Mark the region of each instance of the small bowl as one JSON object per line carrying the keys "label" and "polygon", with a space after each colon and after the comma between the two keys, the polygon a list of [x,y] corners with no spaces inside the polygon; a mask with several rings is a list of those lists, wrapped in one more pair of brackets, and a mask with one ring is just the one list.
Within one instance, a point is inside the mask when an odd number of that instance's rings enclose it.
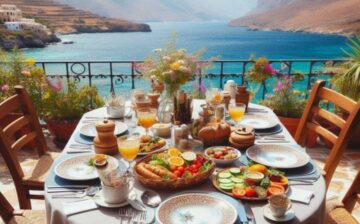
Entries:
{"label": "small bowl", "polygon": [[[209,158],[214,160],[217,165],[222,165],[222,166],[226,165],[230,165],[234,162],[240,158],[241,154],[241,152],[235,148],[228,146],[212,146],[214,147],[210,147],[205,150],[205,155]],[[228,150],[232,150],[236,155],[236,157],[231,159],[222,159],[211,157],[208,152],[211,150],[217,149],[218,148],[227,148]]]}
{"label": "small bowl", "polygon": [[246,184],[251,185],[255,185],[261,182],[264,177],[264,174],[260,172],[254,171],[248,171],[245,175],[245,180]]}
{"label": "small bowl", "polygon": [[160,137],[167,137],[171,136],[171,124],[169,123],[157,123],[153,125],[152,128],[151,128],[155,135],[159,136]]}

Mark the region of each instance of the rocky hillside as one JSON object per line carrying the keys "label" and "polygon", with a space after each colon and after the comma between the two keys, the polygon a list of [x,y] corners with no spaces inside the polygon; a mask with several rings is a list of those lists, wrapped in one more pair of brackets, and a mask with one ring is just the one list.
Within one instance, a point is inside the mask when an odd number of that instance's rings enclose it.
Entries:
{"label": "rocky hillside", "polygon": [[255,29],[265,29],[289,31],[298,31],[322,33],[327,33],[352,34],[360,31],[360,0],[258,0],[258,7],[245,16],[231,21],[229,25],[236,26],[246,26]]}
{"label": "rocky hillside", "polygon": [[150,27],[146,24],[133,23],[123,19],[115,19],[105,18],[90,12],[74,8],[67,5],[58,3],[51,0],[1,0],[0,4],[16,4],[23,12],[23,16],[35,18],[49,27],[56,32],[63,33],[93,32],[131,32],[140,31],[147,32],[151,31]]}

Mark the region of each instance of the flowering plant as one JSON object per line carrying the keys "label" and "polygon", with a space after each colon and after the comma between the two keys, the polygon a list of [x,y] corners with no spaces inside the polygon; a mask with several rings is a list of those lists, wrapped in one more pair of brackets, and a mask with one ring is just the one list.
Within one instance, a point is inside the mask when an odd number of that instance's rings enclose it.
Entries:
{"label": "flowering plant", "polygon": [[98,107],[103,106],[104,103],[102,99],[98,94],[96,87],[85,86],[81,88],[78,88],[77,82],[70,80],[65,89],[62,85],[62,81],[58,75],[55,82],[54,82],[48,78],[46,80],[49,87],[42,97],[44,104],[45,114],[44,112],[44,117],[52,119],[71,120],[78,119],[86,112],[94,108]]}
{"label": "flowering plant", "polygon": [[253,66],[249,71],[247,75],[247,80],[251,82],[260,83],[264,82],[265,81],[270,77],[273,75],[277,74],[280,72],[278,70],[273,68],[270,63],[268,59],[264,57],[260,57],[262,58],[259,58],[255,61]]}
{"label": "flowering plant", "polygon": [[209,63],[202,63],[198,60],[202,54],[202,51],[199,51],[193,54],[187,53],[185,48],[180,49],[176,49],[175,42],[175,36],[173,41],[169,43],[167,49],[156,49],[153,51],[154,55],[144,61],[145,62],[137,66],[137,71],[145,77],[153,82],[156,81],[164,84],[168,95],[173,96],[181,87],[183,85],[190,81],[192,77],[201,68],[209,66]]}
{"label": "flowering plant", "polygon": [[293,81],[297,81],[303,79],[303,77],[299,72],[292,77],[290,75],[286,74],[279,76],[277,86],[273,90],[273,94],[267,97],[268,98],[263,101],[259,103],[263,105],[269,107],[279,116],[295,118],[301,117],[303,111],[306,103],[306,101],[304,100],[301,92],[293,89]]}

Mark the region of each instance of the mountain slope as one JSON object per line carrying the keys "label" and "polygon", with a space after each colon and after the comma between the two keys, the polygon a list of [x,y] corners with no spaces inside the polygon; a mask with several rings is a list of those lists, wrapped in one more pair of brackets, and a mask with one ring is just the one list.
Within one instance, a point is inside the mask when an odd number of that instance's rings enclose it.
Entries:
{"label": "mountain slope", "polygon": [[23,15],[27,17],[35,18],[49,27],[56,32],[65,33],[88,32],[122,32],[145,31],[151,31],[149,26],[146,24],[133,23],[123,19],[115,19],[105,18],[88,11],[81,10],[49,0],[1,0],[0,4],[15,4],[23,11]]}
{"label": "mountain slope", "polygon": [[[271,29],[289,31],[299,31],[323,33],[355,33],[360,30],[360,0],[288,0],[259,0],[257,9],[245,16],[231,21],[229,25],[236,26],[247,26],[254,29]],[[266,8],[267,5],[274,6]]]}
{"label": "mountain slope", "polygon": [[185,21],[208,20],[228,20],[243,15],[256,6],[256,2],[252,0],[224,0],[220,1],[216,0],[56,0],[76,7],[86,9],[104,16],[124,18],[135,21]]}

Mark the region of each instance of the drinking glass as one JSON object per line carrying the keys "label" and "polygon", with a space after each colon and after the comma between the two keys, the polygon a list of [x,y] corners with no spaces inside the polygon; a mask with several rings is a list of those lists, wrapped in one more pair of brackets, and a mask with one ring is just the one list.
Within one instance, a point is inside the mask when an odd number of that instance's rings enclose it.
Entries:
{"label": "drinking glass", "polygon": [[232,119],[236,124],[237,127],[239,124],[239,122],[243,117],[245,113],[246,105],[242,103],[236,103],[234,100],[230,102],[228,109],[229,114]]}
{"label": "drinking glass", "polygon": [[146,129],[146,135],[149,135],[149,128],[151,128],[157,121],[157,110],[153,108],[140,108],[138,109],[137,110],[137,114],[138,120],[140,125]]}
{"label": "drinking glass", "polygon": [[132,161],[135,159],[139,152],[140,148],[140,141],[138,136],[122,136],[117,139],[118,143],[118,147],[119,151],[123,158],[129,162],[131,167],[131,165]]}

